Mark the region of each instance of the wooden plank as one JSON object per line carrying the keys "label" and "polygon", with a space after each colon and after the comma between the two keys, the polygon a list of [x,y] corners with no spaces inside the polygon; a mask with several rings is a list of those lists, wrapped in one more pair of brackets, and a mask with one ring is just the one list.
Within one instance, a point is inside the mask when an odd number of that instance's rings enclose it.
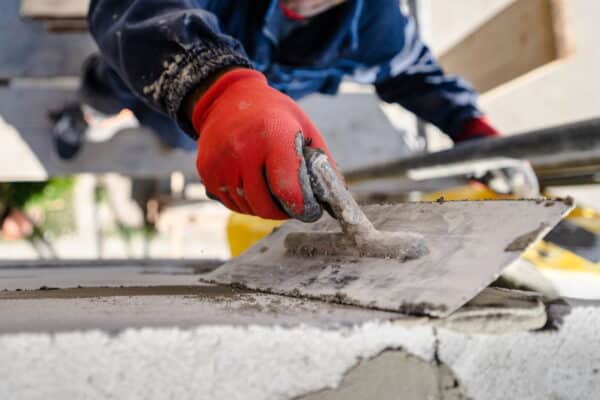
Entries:
{"label": "wooden plank", "polygon": [[[101,143],[87,143],[75,160],[68,162],[60,161],[54,151],[50,135],[51,123],[47,116],[49,110],[55,110],[76,97],[72,88],[26,86],[0,88],[0,116],[16,129],[3,129],[0,122],[0,135],[5,140],[0,148],[0,180],[43,179],[47,176],[88,172],[95,173],[116,172],[132,176],[144,177],[167,176],[174,171],[180,171],[189,176],[195,176],[195,152],[168,151],[150,131],[137,129],[121,132],[108,141]],[[388,161],[405,156],[410,152],[402,133],[395,130],[380,109],[377,99],[371,94],[346,94],[333,98],[326,96],[311,96],[300,103],[321,129],[338,161],[342,170],[357,169],[377,162]],[[331,115],[348,115],[342,119],[332,119]],[[356,148],[360,148],[361,157],[356,157]]]}
{"label": "wooden plank", "polygon": [[516,0],[497,15],[470,34],[462,41],[442,55],[439,60],[446,72],[463,76],[480,92],[484,93],[557,61],[564,60],[574,53],[574,41],[568,14],[568,0]]}
{"label": "wooden plank", "polygon": [[26,18],[40,19],[53,18],[61,19],[70,18],[85,19],[89,5],[90,0],[21,0],[21,15]]}
{"label": "wooden plank", "polygon": [[44,25],[49,32],[57,33],[72,32],[87,32],[88,28],[88,24],[86,19],[52,19],[44,21]]}
{"label": "wooden plank", "polygon": [[[41,22],[22,19],[19,14],[20,0],[2,0],[3,7],[0,16],[0,55],[11,55],[9,56],[0,56],[0,80],[8,80],[15,78],[70,76],[75,76],[79,74],[84,59],[90,54],[96,51],[96,46],[88,33],[67,33],[58,35],[48,33]],[[4,38],[14,38],[8,41]]]}

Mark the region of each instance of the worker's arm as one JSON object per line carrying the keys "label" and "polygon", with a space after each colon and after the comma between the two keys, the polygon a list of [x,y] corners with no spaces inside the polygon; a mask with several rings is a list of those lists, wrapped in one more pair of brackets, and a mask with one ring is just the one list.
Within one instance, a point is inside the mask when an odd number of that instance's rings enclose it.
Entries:
{"label": "worker's arm", "polygon": [[232,67],[252,67],[242,45],[232,37],[220,31],[217,16],[199,7],[201,1],[183,0],[154,1],[150,0],[92,0],[88,15],[90,30],[99,47],[102,56],[132,91],[155,109],[171,116],[192,137],[197,136],[181,107],[186,96],[221,70]]}
{"label": "worker's arm", "polygon": [[476,105],[477,95],[463,79],[445,74],[434,58],[429,48],[420,40],[414,19],[401,13],[396,0],[377,0],[370,2],[362,20],[360,47],[357,52],[358,58],[364,66],[356,70],[355,79],[367,83],[373,83],[380,98],[387,102],[399,104],[424,120],[435,125],[457,142],[470,139],[498,135],[497,131],[491,126]]}
{"label": "worker's arm", "polygon": [[293,217],[306,221],[315,221],[323,210],[313,194],[302,152],[303,146],[318,148],[331,157],[325,143],[317,129],[293,100],[270,87],[264,75],[253,70],[242,46],[238,41],[220,31],[217,15],[201,8],[202,1],[186,0],[96,0],[91,3],[89,15],[90,29],[105,59],[135,94],[156,109],[169,115],[198,142],[197,169],[209,195],[233,210],[266,218],[279,219]]}

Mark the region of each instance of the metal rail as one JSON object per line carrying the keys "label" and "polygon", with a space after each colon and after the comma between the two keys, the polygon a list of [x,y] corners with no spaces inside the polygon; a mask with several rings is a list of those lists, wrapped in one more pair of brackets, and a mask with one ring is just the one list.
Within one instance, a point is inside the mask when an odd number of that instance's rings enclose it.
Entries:
{"label": "metal rail", "polygon": [[484,160],[489,158],[502,157],[524,160],[528,160],[542,181],[546,178],[550,179],[571,169],[587,167],[593,169],[592,173],[588,170],[586,176],[596,179],[599,175],[594,172],[600,172],[600,118],[597,118],[533,131],[517,135],[494,139],[468,142],[447,150],[428,154],[422,154],[403,159],[349,172],[344,175],[348,184],[355,184],[379,179],[406,178],[409,170],[420,168],[437,166],[468,161]]}

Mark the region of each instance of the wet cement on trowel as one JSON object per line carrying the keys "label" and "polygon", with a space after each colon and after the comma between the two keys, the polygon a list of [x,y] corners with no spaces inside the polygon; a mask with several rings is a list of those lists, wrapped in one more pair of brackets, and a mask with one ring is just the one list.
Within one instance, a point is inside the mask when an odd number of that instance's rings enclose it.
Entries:
{"label": "wet cement on trowel", "polygon": [[542,223],[539,228],[535,230],[520,236],[516,238],[507,246],[505,250],[510,252],[515,251],[521,252],[526,250],[540,235],[543,232],[548,228],[548,224]]}
{"label": "wet cement on trowel", "polygon": [[310,174],[310,181],[314,193],[321,203],[327,204],[341,229],[341,233],[331,232],[293,232],[287,235],[283,242],[288,254],[302,256],[347,256],[385,258],[389,258],[401,261],[420,258],[428,253],[427,244],[423,235],[412,232],[397,230],[389,231],[377,230],[353,197],[329,162],[327,156],[321,152],[307,148],[305,152],[306,167]]}
{"label": "wet cement on trowel", "polygon": [[307,233],[291,233],[287,235],[284,244],[288,254],[307,257],[328,256],[390,258],[402,261],[409,259],[416,259],[425,255],[428,251],[424,238],[420,235],[407,232],[386,232],[374,230],[362,233],[354,241],[342,233],[323,232]]}

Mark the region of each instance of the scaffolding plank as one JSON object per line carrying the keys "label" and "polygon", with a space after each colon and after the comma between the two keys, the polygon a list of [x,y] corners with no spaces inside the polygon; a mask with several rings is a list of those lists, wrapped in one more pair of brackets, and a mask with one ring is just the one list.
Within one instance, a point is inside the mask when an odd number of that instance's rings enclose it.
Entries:
{"label": "scaffolding plank", "polygon": [[[148,129],[131,129],[119,133],[107,142],[99,143],[86,143],[81,153],[73,161],[65,162],[59,160],[54,151],[51,135],[51,123],[48,117],[48,112],[76,99],[75,89],[51,84],[45,87],[38,86],[8,87],[0,88],[0,117],[13,128],[0,128],[6,143],[0,151],[0,180],[43,179],[47,176],[89,172],[94,173],[115,172],[138,177],[167,176],[173,171],[180,171],[189,176],[196,176],[195,153],[166,149]],[[372,94],[346,94],[333,98],[326,96],[311,96],[300,103],[321,129],[337,159],[342,170],[361,168],[380,161],[390,161],[407,155],[410,151],[402,133],[395,130],[379,108],[378,100]],[[348,118],[331,120],[330,115],[346,114]],[[357,147],[361,147],[361,158],[355,156]]]}
{"label": "scaffolding plank", "polygon": [[85,19],[89,5],[89,0],[21,0],[21,14],[23,17],[40,19],[55,18],[59,19],[72,18]]}

